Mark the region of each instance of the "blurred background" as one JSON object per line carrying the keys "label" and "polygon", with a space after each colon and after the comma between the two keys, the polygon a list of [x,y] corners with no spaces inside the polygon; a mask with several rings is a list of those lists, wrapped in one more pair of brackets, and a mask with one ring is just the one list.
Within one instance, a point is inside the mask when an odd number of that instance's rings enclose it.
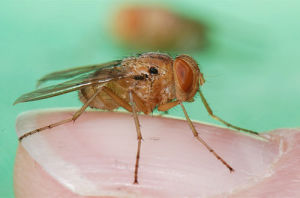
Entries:
{"label": "blurred background", "polygon": [[[293,0],[278,1],[264,0],[245,1],[231,0],[225,1],[167,0],[138,2],[138,6],[151,7],[149,12],[129,11],[129,18],[122,15],[130,5],[135,5],[135,1],[112,0],[108,1],[92,0],[1,0],[0,5],[0,63],[1,67],[0,78],[1,101],[0,138],[0,197],[7,198],[13,197],[13,168],[15,154],[18,142],[15,132],[15,119],[19,113],[35,109],[59,107],[80,107],[76,92],[44,100],[11,106],[15,99],[22,94],[33,90],[38,79],[47,73],[76,66],[99,63],[122,58],[146,51],[168,52],[171,56],[183,53],[191,55],[198,61],[207,82],[202,89],[215,114],[236,125],[261,132],[284,127],[300,127],[299,113],[300,105],[300,58],[299,54],[300,38],[300,26],[299,22],[300,2]],[[210,123],[219,124],[208,116],[198,96],[194,103],[186,104],[191,119]],[[168,113],[172,115],[183,117],[181,110],[176,108]],[[145,24],[152,24],[149,29]]]}

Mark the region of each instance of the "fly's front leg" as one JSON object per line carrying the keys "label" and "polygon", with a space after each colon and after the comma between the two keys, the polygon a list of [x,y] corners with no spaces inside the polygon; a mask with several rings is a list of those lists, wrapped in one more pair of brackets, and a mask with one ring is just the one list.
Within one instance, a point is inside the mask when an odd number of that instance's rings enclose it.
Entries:
{"label": "fly's front leg", "polygon": [[140,124],[139,121],[135,104],[134,99],[135,101],[133,92],[130,91],[129,94],[130,102],[132,106],[132,111],[135,124],[136,128],[138,144],[136,156],[135,168],[134,175],[134,184],[138,184],[138,174],[139,164],[140,154],[141,146],[142,136],[140,128]]}
{"label": "fly's front leg", "polygon": [[227,126],[234,129],[250,133],[255,135],[259,135],[259,133],[254,131],[238,127],[231,124],[225,121],[219,117],[215,115],[214,114],[203,94],[199,88],[199,93],[203,103],[207,111],[212,118],[216,120],[221,122]]}
{"label": "fly's front leg", "polygon": [[71,118],[63,120],[60,121],[43,127],[30,131],[26,133],[19,137],[19,141],[21,142],[24,138],[34,134],[37,133],[44,131],[44,130],[53,128],[58,126],[61,125],[65,124],[72,121],[74,122],[86,109],[89,105],[94,99],[101,91],[102,88],[99,88],[94,94],[93,96],[86,101],[84,105],[77,111],[74,114]]}
{"label": "fly's front leg", "polygon": [[194,126],[187,113],[185,108],[184,107],[182,103],[180,103],[181,106],[187,121],[188,121],[188,123],[193,133],[194,137],[206,147],[208,151],[209,151],[219,160],[231,171],[229,172],[233,172],[234,170],[226,161],[211,148],[199,135]]}
{"label": "fly's front leg", "polygon": [[176,106],[181,102],[177,100],[173,101],[172,101],[165,104],[163,104],[159,106],[158,105],[158,110],[161,111],[167,111],[172,108]]}
{"label": "fly's front leg", "polygon": [[168,110],[176,106],[180,103],[178,100],[174,100],[176,101],[167,102],[169,103],[162,104],[159,106],[158,106],[157,110],[160,111],[164,112],[163,113],[159,115],[163,116],[164,114],[168,114]]}

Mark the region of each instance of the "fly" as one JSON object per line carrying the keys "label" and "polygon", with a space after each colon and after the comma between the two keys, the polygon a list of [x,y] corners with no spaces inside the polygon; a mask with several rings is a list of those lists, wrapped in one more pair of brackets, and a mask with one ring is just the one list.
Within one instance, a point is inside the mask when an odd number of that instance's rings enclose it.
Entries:
{"label": "fly", "polygon": [[33,134],[70,122],[75,121],[88,107],[112,111],[117,108],[121,107],[132,113],[136,128],[138,143],[135,163],[134,178],[134,184],[138,184],[138,174],[142,135],[138,115],[140,113],[149,114],[156,108],[160,111],[166,111],[178,105],[180,105],[195,138],[201,143],[219,160],[232,172],[234,169],[203,140],[199,135],[190,119],[182,102],[192,102],[195,95],[198,92],[205,107],[210,116],[231,128],[258,135],[257,132],[235,126],[225,121],[214,114],[203,94],[200,88],[205,82],[204,76],[200,71],[197,62],[191,57],[187,55],[180,55],[174,58],[162,53],[149,52],[136,56],[126,58],[122,60],[117,60],[106,63],[69,69],[48,74],[39,80],[37,84],[39,86],[48,81],[55,80],[66,80],[65,82],[58,84],[37,89],[21,96],[13,104],[44,99],[64,94],[76,90],[83,105],[72,117],[28,132],[19,137],[19,141]]}

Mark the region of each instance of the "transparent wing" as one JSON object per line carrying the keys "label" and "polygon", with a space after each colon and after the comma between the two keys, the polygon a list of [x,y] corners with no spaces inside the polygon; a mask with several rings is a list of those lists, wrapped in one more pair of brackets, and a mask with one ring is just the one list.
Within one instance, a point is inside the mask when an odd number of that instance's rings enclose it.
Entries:
{"label": "transparent wing", "polygon": [[47,81],[54,80],[59,80],[72,78],[77,77],[84,74],[84,75],[88,73],[92,73],[100,69],[113,67],[118,66],[120,65],[122,61],[120,60],[116,60],[114,61],[109,62],[102,64],[98,64],[87,66],[83,66],[69,69],[51,73],[46,75],[40,79],[39,79],[37,83],[37,87],[38,87]]}
{"label": "transparent wing", "polygon": [[88,86],[98,84],[100,85],[110,81],[122,78],[127,77],[128,73],[123,67],[116,67],[112,68],[104,68],[96,70],[94,73],[81,74],[81,75],[73,79],[59,84],[46,87],[34,90],[34,91],[27,93],[19,97],[14,103],[14,104],[31,101],[39,100],[60,95],[77,90],[81,89]]}

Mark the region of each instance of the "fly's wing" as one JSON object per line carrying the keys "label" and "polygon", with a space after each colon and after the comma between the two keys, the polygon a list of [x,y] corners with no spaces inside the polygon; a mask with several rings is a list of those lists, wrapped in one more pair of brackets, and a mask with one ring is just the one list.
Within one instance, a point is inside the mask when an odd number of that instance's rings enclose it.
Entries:
{"label": "fly's wing", "polygon": [[109,62],[102,64],[98,64],[87,66],[78,67],[60,71],[51,73],[46,75],[40,79],[39,79],[37,83],[37,87],[38,87],[47,81],[54,80],[60,80],[72,78],[77,77],[84,74],[85,75],[88,73],[92,73],[100,69],[103,69],[118,66],[120,65],[122,61],[120,60],[116,60],[114,61]]}
{"label": "fly's wing", "polygon": [[46,87],[42,88],[36,90],[25,94],[19,97],[14,103],[14,104],[31,101],[39,100],[52,97],[70,92],[81,89],[88,86],[93,85],[99,84],[100,86],[105,83],[114,80],[127,77],[128,73],[123,67],[114,67],[110,68],[104,68],[96,70],[94,73],[90,73],[82,74],[79,76],[73,79],[59,84]]}

